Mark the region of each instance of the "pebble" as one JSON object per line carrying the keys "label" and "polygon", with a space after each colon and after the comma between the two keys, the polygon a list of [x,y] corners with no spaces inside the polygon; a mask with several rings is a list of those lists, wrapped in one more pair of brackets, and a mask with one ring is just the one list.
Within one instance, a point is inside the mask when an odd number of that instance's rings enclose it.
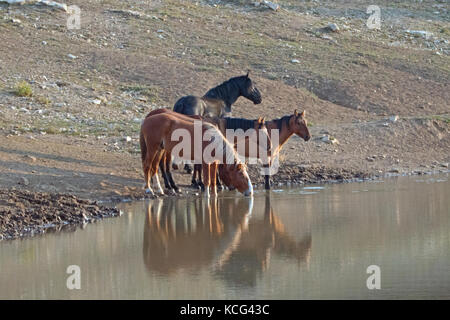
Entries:
{"label": "pebble", "polygon": [[327,26],[327,29],[331,30],[333,32],[338,32],[340,30],[337,24],[333,23],[329,23]]}
{"label": "pebble", "polygon": [[71,59],[75,59],[78,57],[72,54],[68,54],[67,57]]}
{"label": "pebble", "polygon": [[24,184],[22,185],[28,186],[29,184],[29,180],[25,177],[21,177],[19,184]]}

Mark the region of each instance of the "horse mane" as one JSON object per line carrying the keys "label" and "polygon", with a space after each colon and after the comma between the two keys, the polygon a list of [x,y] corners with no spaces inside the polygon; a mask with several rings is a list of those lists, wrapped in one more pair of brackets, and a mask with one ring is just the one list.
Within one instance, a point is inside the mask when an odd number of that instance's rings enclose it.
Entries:
{"label": "horse mane", "polygon": [[230,105],[234,103],[237,99],[239,95],[241,87],[243,83],[243,80],[247,79],[246,75],[242,76],[234,77],[215,87],[208,90],[204,97],[223,100]]}
{"label": "horse mane", "polygon": [[210,123],[208,123],[204,122],[204,125],[209,129],[213,129],[214,131],[214,138],[218,138],[222,144],[223,148],[222,150],[222,154],[226,156],[225,163],[225,164],[240,163],[241,163],[237,154],[237,152],[234,148],[234,146],[230,143],[216,126]]}
{"label": "horse mane", "polygon": [[255,125],[256,120],[252,120],[241,118],[235,118],[225,117],[226,123],[226,129],[231,129],[235,130],[238,129],[242,129],[245,131],[249,129],[253,129]]}
{"label": "horse mane", "polygon": [[280,118],[272,120],[273,121],[276,123],[277,129],[281,130],[284,122],[288,129],[289,127],[289,122],[292,115],[287,115]]}

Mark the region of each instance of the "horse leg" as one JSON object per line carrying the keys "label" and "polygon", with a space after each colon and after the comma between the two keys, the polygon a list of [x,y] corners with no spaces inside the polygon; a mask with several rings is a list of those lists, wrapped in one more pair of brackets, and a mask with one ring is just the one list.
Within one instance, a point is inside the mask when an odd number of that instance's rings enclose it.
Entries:
{"label": "horse leg", "polygon": [[169,181],[169,183],[171,187],[175,192],[179,192],[179,188],[178,187],[174,181],[171,172],[171,168],[170,170],[172,160],[171,158],[171,154],[166,152],[165,157],[165,161],[166,175]]}
{"label": "horse leg", "polygon": [[203,177],[205,185],[205,189],[204,187],[205,193],[205,197],[209,199],[210,195],[210,165],[205,163],[202,165],[203,173]]}
{"label": "horse leg", "polygon": [[194,170],[192,174],[191,185],[194,188],[198,189],[199,187],[198,183],[197,182],[196,177],[198,172],[198,168],[197,165],[194,165]]}
{"label": "horse leg", "polygon": [[156,155],[156,151],[150,148],[148,146],[145,158],[142,162],[144,175],[145,184],[144,185],[145,191],[147,194],[154,195],[153,191],[150,185],[150,181],[152,177],[152,163]]}
{"label": "horse leg", "polygon": [[153,185],[155,189],[157,189],[160,194],[164,196],[164,192],[162,188],[159,180],[158,171],[158,167],[164,154],[164,150],[160,149],[161,150],[158,150],[152,162],[151,169],[151,176],[155,176],[155,184]]}
{"label": "horse leg", "polygon": [[195,165],[197,166],[197,170],[199,178],[198,179],[198,183],[197,181],[199,188],[200,186],[201,191],[204,191],[205,189],[205,185],[202,180],[202,165]]}
{"label": "horse leg", "polygon": [[164,180],[164,184],[166,189],[170,190],[171,188],[167,173],[168,171],[166,166],[166,162],[167,154],[165,153],[161,159],[161,160],[159,163],[159,167],[161,171],[161,174]]}
{"label": "horse leg", "polygon": [[209,180],[211,187],[211,191],[213,195],[213,196],[217,196],[217,185],[216,187],[217,178],[216,174],[217,172],[217,168],[218,164],[215,162],[209,165]]}
{"label": "horse leg", "polygon": [[[270,177],[267,173],[264,177],[265,179],[265,188],[266,190],[270,190]],[[266,171],[266,173],[269,169],[269,165],[264,165],[265,168],[267,168]]]}
{"label": "horse leg", "polygon": [[218,191],[222,191],[224,188],[221,183],[219,177],[219,176],[216,172],[216,183],[217,189]]}
{"label": "horse leg", "polygon": [[190,174],[192,173],[192,169],[190,165],[189,164],[185,164],[184,167],[184,171],[185,169],[186,173]]}

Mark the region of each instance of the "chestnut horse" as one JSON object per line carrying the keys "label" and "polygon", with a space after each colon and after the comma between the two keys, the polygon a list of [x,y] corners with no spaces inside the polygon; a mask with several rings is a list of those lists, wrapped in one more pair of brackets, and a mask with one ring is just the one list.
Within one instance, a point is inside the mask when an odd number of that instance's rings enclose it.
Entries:
{"label": "chestnut horse", "polygon": [[[305,111],[298,113],[296,109],[293,114],[285,116],[281,118],[264,122],[270,135],[273,129],[278,129],[279,139],[276,149],[272,150],[272,160],[277,156],[281,150],[282,146],[288,141],[291,136],[295,134],[300,137],[307,141],[311,138],[307,125],[307,121],[305,117]],[[270,190],[270,179],[269,175],[265,175],[265,189]]]}
{"label": "chestnut horse", "polygon": [[[226,129],[241,129],[246,130],[251,128],[255,129],[256,136],[243,135],[243,140],[245,148],[240,156],[248,158],[251,154],[250,144],[253,140],[257,145],[256,152],[257,152],[256,157],[266,163],[268,162],[271,154],[271,146],[270,137],[264,124],[264,118],[261,117],[256,120],[251,120],[236,118],[210,118],[198,116],[199,115],[189,116],[183,115],[168,109],[162,108],[151,111],[146,117],[163,113],[168,113],[188,121],[203,120],[211,123],[217,125],[221,132],[225,135]],[[179,190],[174,181],[170,172],[171,162],[171,158],[170,154],[166,152],[161,159],[160,168],[166,188],[170,190],[172,189],[176,192]],[[201,165],[195,165],[192,180],[192,184],[196,187],[204,188],[201,178]],[[219,176],[228,188],[234,189],[234,186],[230,183],[228,178],[222,178],[226,176],[226,171],[222,169],[222,165],[219,165]],[[217,180],[216,185],[221,187],[219,179]],[[199,182],[195,178],[197,174],[199,178]],[[263,146],[264,150],[260,150],[260,145]]]}
{"label": "chestnut horse", "polygon": [[[173,150],[180,142],[172,140],[172,134],[175,130],[179,129],[187,134],[182,138],[187,139],[188,150],[182,148],[177,156],[185,160],[196,160],[195,156],[201,155],[202,166],[205,182],[206,196],[209,197],[210,184],[215,195],[217,193],[216,186],[216,176],[219,163],[224,164],[224,168],[230,176],[233,184],[242,193],[247,196],[253,194],[253,188],[245,166],[239,159],[237,154],[233,147],[222,134],[214,125],[204,122],[201,123],[201,133],[203,138],[206,132],[210,137],[210,141],[203,141],[194,143],[194,123],[167,113],[163,113],[154,115],[147,116],[141,126],[140,138],[141,156],[145,180],[146,192],[153,194],[150,184],[150,178],[157,174],[158,168],[162,155],[167,151],[171,155]],[[210,159],[205,159],[204,154],[205,148],[209,146],[212,142],[221,149],[218,153],[212,151],[209,155]]]}

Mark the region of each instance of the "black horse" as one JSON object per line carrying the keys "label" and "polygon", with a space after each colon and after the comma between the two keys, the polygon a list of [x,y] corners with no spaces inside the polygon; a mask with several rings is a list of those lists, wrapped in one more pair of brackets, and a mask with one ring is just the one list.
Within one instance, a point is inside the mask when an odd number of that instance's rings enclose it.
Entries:
{"label": "black horse", "polygon": [[188,115],[198,115],[202,116],[205,115],[205,104],[203,98],[223,101],[223,110],[220,110],[222,114],[210,114],[213,116],[222,116],[226,113],[230,114],[232,104],[241,96],[242,96],[250,100],[255,104],[260,104],[262,101],[260,91],[255,87],[247,72],[247,74],[243,76],[234,77],[211,89],[202,97],[193,96],[191,95],[180,98],[175,104],[173,110],[180,113]]}
{"label": "black horse", "polygon": [[[202,116],[206,115],[211,116],[222,117],[226,115],[231,115],[231,107],[241,95],[256,104],[260,104],[262,101],[261,93],[254,85],[247,71],[247,74],[243,76],[234,77],[211,89],[202,97],[193,96],[191,95],[180,98],[175,104],[173,110],[186,115],[198,115]],[[186,164],[183,168],[189,173],[193,172],[190,166]],[[223,101],[223,104],[209,103],[209,101]]]}

